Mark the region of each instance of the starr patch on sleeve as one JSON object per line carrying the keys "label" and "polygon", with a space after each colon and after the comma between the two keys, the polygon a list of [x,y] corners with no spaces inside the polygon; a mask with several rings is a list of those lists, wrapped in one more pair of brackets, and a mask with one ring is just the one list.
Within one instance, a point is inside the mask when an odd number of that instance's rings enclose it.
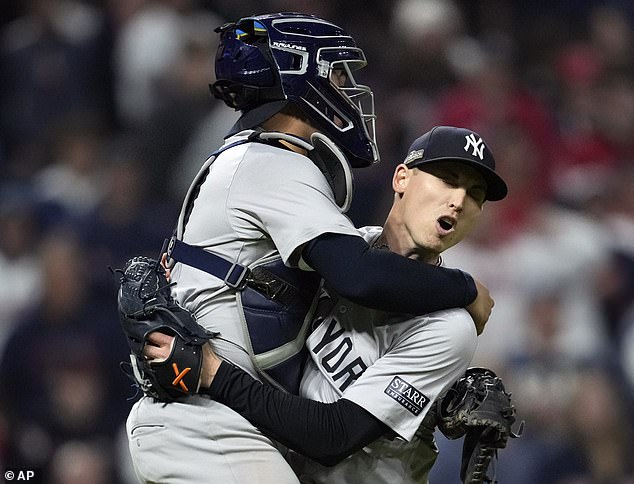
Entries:
{"label": "starr patch on sleeve", "polygon": [[398,376],[395,376],[388,386],[385,388],[384,393],[392,398],[404,407],[414,415],[419,415],[422,410],[429,402],[429,398]]}

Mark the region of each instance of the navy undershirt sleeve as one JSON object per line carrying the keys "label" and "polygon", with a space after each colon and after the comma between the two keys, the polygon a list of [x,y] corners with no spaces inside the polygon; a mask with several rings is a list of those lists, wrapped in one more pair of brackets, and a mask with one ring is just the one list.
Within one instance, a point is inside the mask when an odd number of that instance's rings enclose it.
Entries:
{"label": "navy undershirt sleeve", "polygon": [[244,417],[266,434],[289,448],[324,465],[331,466],[364,447],[389,431],[388,427],[360,406],[346,399],[341,399],[333,403],[325,403],[311,400],[292,395],[253,379],[249,374],[223,360],[207,392],[214,400],[226,405]]}
{"label": "navy undershirt sleeve", "polygon": [[379,310],[411,314],[424,314],[440,310],[467,306],[476,299],[477,291],[473,278],[468,274],[460,270],[440,267],[412,260],[391,252],[371,248],[362,237],[348,235],[327,233],[316,238],[305,247],[302,254],[303,259],[324,278],[331,288],[338,294],[358,304]]}

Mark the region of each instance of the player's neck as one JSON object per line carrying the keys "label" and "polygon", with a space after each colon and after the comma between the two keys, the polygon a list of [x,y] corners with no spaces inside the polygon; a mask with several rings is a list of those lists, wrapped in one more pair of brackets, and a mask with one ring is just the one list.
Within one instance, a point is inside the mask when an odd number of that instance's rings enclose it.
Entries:
{"label": "player's neck", "polygon": [[411,259],[435,265],[439,265],[442,260],[440,256],[437,252],[418,247],[404,231],[401,226],[400,234],[398,228],[391,224],[389,218],[385,225],[382,233],[374,243],[373,247],[391,251]]}
{"label": "player's neck", "polygon": [[[262,127],[267,131],[275,131],[296,136],[305,140],[309,140],[312,133],[316,131],[314,127],[298,117],[280,112],[276,114],[262,124]],[[306,150],[294,144],[282,140],[278,141],[292,151],[305,155],[307,154]]]}

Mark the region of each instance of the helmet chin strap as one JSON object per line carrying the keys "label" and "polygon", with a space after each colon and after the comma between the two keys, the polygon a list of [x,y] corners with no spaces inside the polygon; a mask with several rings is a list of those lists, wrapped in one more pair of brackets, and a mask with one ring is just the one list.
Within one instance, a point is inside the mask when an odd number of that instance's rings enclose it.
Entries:
{"label": "helmet chin strap", "polygon": [[349,163],[344,154],[333,141],[323,134],[318,132],[313,133],[310,138],[310,143],[299,137],[285,133],[277,132],[262,132],[257,135],[262,141],[277,140],[282,140],[299,147],[307,151],[307,155],[320,170],[330,185],[336,202],[342,213],[346,213],[351,207],[353,191],[353,174]]}

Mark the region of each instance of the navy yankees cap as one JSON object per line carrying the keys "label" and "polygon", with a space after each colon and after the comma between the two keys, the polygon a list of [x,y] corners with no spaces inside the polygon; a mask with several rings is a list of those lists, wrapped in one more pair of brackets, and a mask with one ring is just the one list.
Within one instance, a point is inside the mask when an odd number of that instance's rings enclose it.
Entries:
{"label": "navy yankees cap", "polygon": [[465,163],[479,171],[484,178],[487,185],[486,200],[495,201],[503,199],[508,194],[508,188],[505,182],[495,171],[495,161],[492,153],[478,134],[466,128],[447,126],[436,126],[413,142],[409,149],[408,154],[404,162],[409,168],[417,167],[423,164],[444,161],[455,161]]}

